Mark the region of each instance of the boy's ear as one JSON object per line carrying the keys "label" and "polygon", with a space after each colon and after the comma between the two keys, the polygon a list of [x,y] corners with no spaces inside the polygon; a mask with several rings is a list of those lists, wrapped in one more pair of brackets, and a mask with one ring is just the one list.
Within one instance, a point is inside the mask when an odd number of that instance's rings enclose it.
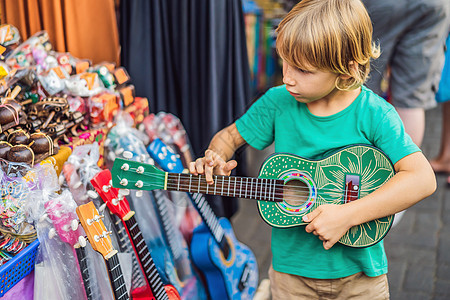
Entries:
{"label": "boy's ear", "polygon": [[345,80],[356,77],[358,71],[358,67],[356,62],[354,61],[350,61],[348,67],[349,70],[351,74],[351,76],[346,74],[341,74],[340,77],[343,80]]}

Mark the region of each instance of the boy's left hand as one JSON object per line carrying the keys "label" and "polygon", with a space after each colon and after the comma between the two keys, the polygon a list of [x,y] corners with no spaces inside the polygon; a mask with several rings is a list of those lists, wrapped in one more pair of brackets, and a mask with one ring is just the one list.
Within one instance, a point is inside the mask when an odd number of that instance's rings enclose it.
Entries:
{"label": "boy's left hand", "polygon": [[306,232],[311,233],[318,236],[319,239],[323,241],[323,246],[325,250],[329,249],[351,228],[350,217],[344,205],[325,204],[319,206],[313,211],[303,216],[303,221],[310,223],[305,227]]}

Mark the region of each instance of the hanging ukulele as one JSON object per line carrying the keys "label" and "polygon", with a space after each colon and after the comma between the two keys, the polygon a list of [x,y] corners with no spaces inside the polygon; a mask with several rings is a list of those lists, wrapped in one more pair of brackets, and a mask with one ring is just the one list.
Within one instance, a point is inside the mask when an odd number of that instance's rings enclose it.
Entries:
{"label": "hanging ukulele", "polygon": [[[155,210],[157,217],[143,222],[152,222],[157,221],[159,228],[153,228],[148,230],[160,230],[158,237],[162,237],[163,247],[157,246],[156,255],[153,255],[155,249],[151,246],[153,256],[156,265],[160,268],[161,264],[157,264],[163,259],[165,266],[164,270],[171,284],[179,291],[181,298],[186,299],[206,299],[206,291],[192,267],[186,242],[183,238],[176,225],[174,227],[173,213],[169,211],[171,202],[166,193],[161,191],[155,193],[151,192],[143,193],[140,191],[130,194],[129,198],[135,207],[147,207],[146,211],[139,214],[136,218],[137,219],[146,214],[152,215]],[[121,134],[112,130],[108,135],[110,149],[114,151],[114,156],[121,155],[127,158],[142,161],[153,161],[150,157],[136,129],[128,128],[126,124],[120,128]],[[158,259],[159,248],[164,251],[165,256]],[[147,201],[141,200],[146,197]]]}
{"label": "hanging ukulele", "polygon": [[129,299],[127,288],[123,276],[122,270],[120,266],[117,251],[113,247],[109,236],[110,232],[108,232],[102,220],[103,216],[100,216],[92,201],[86,204],[78,206],[76,209],[77,214],[91,244],[93,249],[101,254],[105,261],[107,267],[108,273],[115,300],[124,300]]}
{"label": "hanging ukulele", "polygon": [[[235,197],[258,200],[258,208],[263,220],[273,227],[286,228],[308,224],[302,221],[302,217],[322,204],[344,204],[350,201],[354,201],[367,195],[379,188],[394,175],[393,165],[387,157],[378,149],[369,145],[353,145],[341,149],[335,153],[321,160],[309,160],[292,154],[282,153],[276,153],[270,156],[262,165],[259,178],[224,176],[213,175],[214,184],[207,184],[204,175],[180,174],[164,172],[151,165],[120,159],[116,159],[112,170],[113,186],[132,189],[151,190],[159,189],[192,192]],[[382,240],[389,230],[393,221],[393,216],[387,216],[358,225],[353,227],[343,235],[339,241],[342,244],[353,247],[365,247],[373,245]]]}
{"label": "hanging ukulele", "polygon": [[130,240],[131,240],[134,250],[139,260],[139,264],[146,277],[147,285],[151,289],[147,291],[148,299],[154,299],[158,300],[167,299],[180,299],[179,294],[173,286],[169,285],[164,286],[162,282],[144,239],[135,218],[135,212],[130,210],[129,204],[127,200],[124,196],[118,189],[111,186],[111,174],[109,170],[102,170],[91,179],[92,184],[111,212],[118,216],[122,221],[125,227]]}
{"label": "hanging ukulele", "polygon": [[53,224],[55,229],[51,229],[49,232],[49,237],[53,236],[56,232],[62,241],[69,244],[72,248],[74,257],[77,258],[79,270],[82,280],[85,292],[86,299],[91,300],[93,297],[90,284],[86,253],[86,241],[78,225],[78,220],[75,211],[76,204],[73,202],[73,207],[72,209],[65,199],[54,198],[45,203],[46,212]]}
{"label": "hanging ukulele", "polygon": [[[256,291],[258,283],[258,267],[256,259],[250,248],[238,241],[235,236],[230,222],[225,218],[218,219],[211,208],[203,195],[199,193],[192,194],[188,193],[190,199],[202,218],[203,223],[194,229],[193,235],[190,247],[192,258],[195,264],[205,275],[208,287],[209,293],[212,299],[252,299]],[[176,154],[159,139],[155,139],[147,149],[154,160],[166,171],[182,171],[181,162]]]}

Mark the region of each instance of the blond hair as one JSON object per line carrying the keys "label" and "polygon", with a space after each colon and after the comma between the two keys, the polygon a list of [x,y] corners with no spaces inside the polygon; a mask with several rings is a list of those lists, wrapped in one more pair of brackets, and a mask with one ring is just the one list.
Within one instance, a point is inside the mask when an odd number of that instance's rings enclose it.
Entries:
{"label": "blond hair", "polygon": [[[350,75],[349,79],[341,80],[339,76],[336,85],[338,89],[347,90],[355,89],[364,83],[368,76],[370,69],[370,59],[379,57],[380,52],[379,47],[372,42],[372,26],[370,18],[364,6],[360,0],[304,0],[299,3],[286,15],[277,28],[276,48],[279,55],[289,65],[306,70],[312,67],[322,70],[327,70],[339,74]],[[358,68],[350,67],[351,62],[355,62]]]}

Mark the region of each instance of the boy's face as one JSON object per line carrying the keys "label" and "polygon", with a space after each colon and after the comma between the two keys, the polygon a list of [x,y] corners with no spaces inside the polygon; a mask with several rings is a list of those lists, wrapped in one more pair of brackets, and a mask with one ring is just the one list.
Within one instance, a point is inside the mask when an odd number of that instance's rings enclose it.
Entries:
{"label": "boy's face", "polygon": [[304,103],[311,103],[311,102],[323,99],[330,99],[337,90],[335,84],[338,74],[327,71],[322,71],[311,67],[307,70],[302,70],[289,65],[283,60],[283,83],[286,84],[287,91],[298,101]]}

